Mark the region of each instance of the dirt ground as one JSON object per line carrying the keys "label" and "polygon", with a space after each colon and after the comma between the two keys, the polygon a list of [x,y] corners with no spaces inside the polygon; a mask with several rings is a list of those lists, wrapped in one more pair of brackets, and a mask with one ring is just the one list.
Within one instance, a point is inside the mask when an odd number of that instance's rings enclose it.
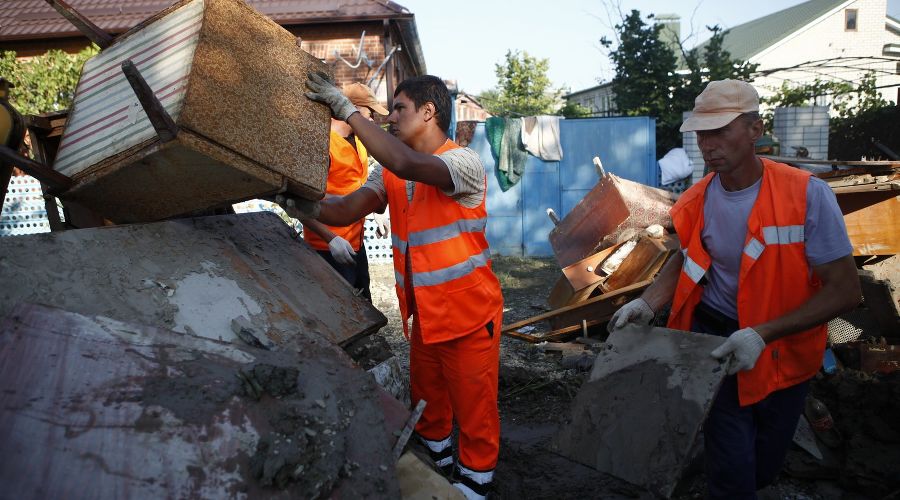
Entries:
{"label": "dirt ground", "polygon": [[[504,336],[501,343],[499,398],[501,421],[501,450],[495,477],[495,496],[502,498],[653,498],[641,488],[568,460],[547,450],[550,440],[568,416],[570,406],[585,377],[582,371],[562,368],[559,354],[545,353],[542,347]],[[791,449],[785,469],[792,469],[793,476],[784,471],[776,482],[759,498],[805,499],[900,498],[900,376],[886,379],[840,374],[814,380],[812,391],[831,408],[837,427],[844,432],[842,444],[835,450],[826,450],[826,462],[817,463],[799,449]],[[494,259],[494,270],[502,284],[505,304],[504,324],[518,321],[547,311],[546,298],[561,272],[554,260],[503,257]],[[390,264],[370,266],[373,303],[388,317],[389,323],[380,333],[400,360],[404,375],[408,373],[408,345],[403,335],[394,290],[393,270]],[[704,479],[698,460],[690,466],[674,497],[680,499],[704,498]],[[591,334],[603,334],[602,325]],[[538,323],[538,332],[547,325]],[[866,406],[873,398],[878,403]]]}

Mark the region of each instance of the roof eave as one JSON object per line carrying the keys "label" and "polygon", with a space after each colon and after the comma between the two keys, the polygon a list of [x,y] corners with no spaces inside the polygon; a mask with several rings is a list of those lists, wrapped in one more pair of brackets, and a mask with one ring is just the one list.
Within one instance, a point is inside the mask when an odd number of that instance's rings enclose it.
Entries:
{"label": "roof eave", "polygon": [[408,55],[418,75],[428,75],[423,52],[419,38],[414,15],[410,15],[396,18],[394,20],[398,28],[401,40],[401,45]]}

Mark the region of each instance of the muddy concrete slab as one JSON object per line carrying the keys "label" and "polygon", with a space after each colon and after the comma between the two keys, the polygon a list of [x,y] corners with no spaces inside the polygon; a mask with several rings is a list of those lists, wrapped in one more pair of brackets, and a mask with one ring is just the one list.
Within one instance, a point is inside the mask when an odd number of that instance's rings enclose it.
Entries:
{"label": "muddy concrete slab", "polygon": [[[372,304],[354,295],[352,288],[273,213],[254,213],[173,220],[164,222],[77,230],[0,239],[0,283],[11,285],[0,287],[0,315],[6,315],[17,302],[40,303],[87,315],[97,315],[189,333],[216,340],[257,339],[263,347],[292,346],[292,339],[301,332],[313,333],[340,345],[377,331],[388,322]],[[243,316],[251,328],[234,327],[233,322]]]}
{"label": "muddy concrete slab", "polygon": [[26,303],[13,309],[0,325],[0,389],[4,403],[0,409],[0,498],[395,498],[400,495],[390,450],[398,427],[387,424],[379,401],[384,397],[369,374],[354,366],[341,349],[313,335],[298,336],[295,344],[302,353],[268,351],[95,316],[91,317]]}
{"label": "muddy concrete slab", "polygon": [[550,448],[576,461],[646,488],[655,494],[666,497],[671,496],[684,468],[688,465],[690,451],[715,395],[726,373],[725,367],[709,353],[723,341],[719,337],[659,328],[630,326],[610,334],[605,351],[599,352],[590,376],[581,388],[573,404],[571,420],[562,427]]}

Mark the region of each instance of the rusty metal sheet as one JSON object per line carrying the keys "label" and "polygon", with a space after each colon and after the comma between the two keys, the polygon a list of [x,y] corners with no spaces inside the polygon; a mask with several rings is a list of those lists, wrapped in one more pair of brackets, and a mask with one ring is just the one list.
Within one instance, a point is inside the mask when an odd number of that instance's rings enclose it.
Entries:
{"label": "rusty metal sheet", "polygon": [[672,231],[672,224],[668,212],[674,202],[675,195],[669,192],[607,174],[598,183],[560,222],[550,233],[549,238],[555,256],[561,267],[567,267],[588,256],[597,248],[606,248],[616,243],[619,236],[628,230],[641,230],[652,224],[659,224]]}
{"label": "rusty metal sheet", "polygon": [[709,353],[723,342],[723,337],[634,325],[612,332],[607,341],[607,349],[598,354],[590,376],[580,390],[572,407],[571,421],[561,429],[552,446],[563,455],[591,467],[645,487],[655,494],[669,498],[690,458],[690,451],[717,391],[727,373],[725,367]]}
{"label": "rusty metal sheet", "polygon": [[354,295],[350,285],[273,213],[257,213],[181,219],[157,223],[86,229],[0,239],[0,283],[15,283],[0,290],[0,315],[5,314],[18,302],[41,303],[84,314],[99,314],[115,319],[191,333],[217,340],[237,340],[232,320],[246,317],[263,346],[290,348],[298,333],[313,333],[340,345],[380,329],[388,320],[369,302]]}
{"label": "rusty metal sheet", "polygon": [[0,479],[4,498],[67,498],[71,499],[142,498],[398,498],[399,494],[391,452],[394,428],[386,425],[379,402],[381,392],[368,374],[354,366],[340,349],[305,333],[294,343],[301,354],[261,350],[99,317],[89,317],[38,305],[20,304],[0,324],[0,389],[4,399],[0,411]]}

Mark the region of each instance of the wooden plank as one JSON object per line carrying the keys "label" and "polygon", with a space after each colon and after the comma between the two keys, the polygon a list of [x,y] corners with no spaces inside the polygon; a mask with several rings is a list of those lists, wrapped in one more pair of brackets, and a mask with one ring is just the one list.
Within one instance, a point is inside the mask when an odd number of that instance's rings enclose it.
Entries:
{"label": "wooden plank", "polygon": [[[583,326],[582,323],[577,325],[569,326],[562,328],[556,329],[541,335],[532,335],[516,331],[507,332],[503,330],[502,334],[531,343],[550,342],[556,342],[582,330]],[[604,322],[597,320],[586,321],[587,326],[591,327]]]}
{"label": "wooden plank", "polygon": [[56,11],[70,22],[86,37],[102,49],[109,47],[113,41],[113,36],[100,28],[95,24],[75,10],[65,2],[61,0],[46,0]]}
{"label": "wooden plank", "polygon": [[178,128],[171,116],[163,106],[152,90],[143,76],[129,58],[121,64],[121,68],[157,134],[162,142],[168,142],[175,139],[178,134]]}
{"label": "wooden plank", "polygon": [[600,268],[603,262],[623,244],[619,243],[589,256],[569,266],[565,267],[562,271],[572,286],[573,290],[578,291],[603,279],[605,277],[599,273]]}
{"label": "wooden plank", "polygon": [[855,256],[872,255],[890,255],[900,253],[900,196],[893,191],[872,192],[836,193],[837,200],[843,214],[845,223]]}
{"label": "wooden plank", "polygon": [[792,164],[803,164],[824,165],[845,166],[868,167],[885,167],[900,168],[900,161],[893,161],[889,160],[883,161],[853,161],[831,160],[819,160],[803,158],[763,155],[759,156],[778,162]]}
{"label": "wooden plank", "polygon": [[644,236],[640,239],[632,252],[624,259],[622,263],[601,286],[606,293],[626,286],[630,284],[648,279],[661,267],[660,261],[665,259],[671,251],[666,245],[665,239],[658,239]]}
{"label": "wooden plank", "polygon": [[641,290],[651,284],[653,280],[646,280],[641,282],[633,284],[616,291],[598,296],[584,302],[568,306],[541,314],[533,317],[510,324],[504,327],[501,331],[503,333],[509,332],[534,323],[576,311],[580,311],[585,310],[596,304],[602,304],[633,292]]}
{"label": "wooden plank", "polygon": [[900,191],[900,182],[896,181],[883,183],[876,183],[857,185],[839,187],[835,187],[832,189],[835,194],[860,193],[894,191]]}
{"label": "wooden plank", "polygon": [[547,302],[552,309],[557,309],[569,305],[572,301],[575,291],[565,275],[561,275],[557,280],[548,297]]}

